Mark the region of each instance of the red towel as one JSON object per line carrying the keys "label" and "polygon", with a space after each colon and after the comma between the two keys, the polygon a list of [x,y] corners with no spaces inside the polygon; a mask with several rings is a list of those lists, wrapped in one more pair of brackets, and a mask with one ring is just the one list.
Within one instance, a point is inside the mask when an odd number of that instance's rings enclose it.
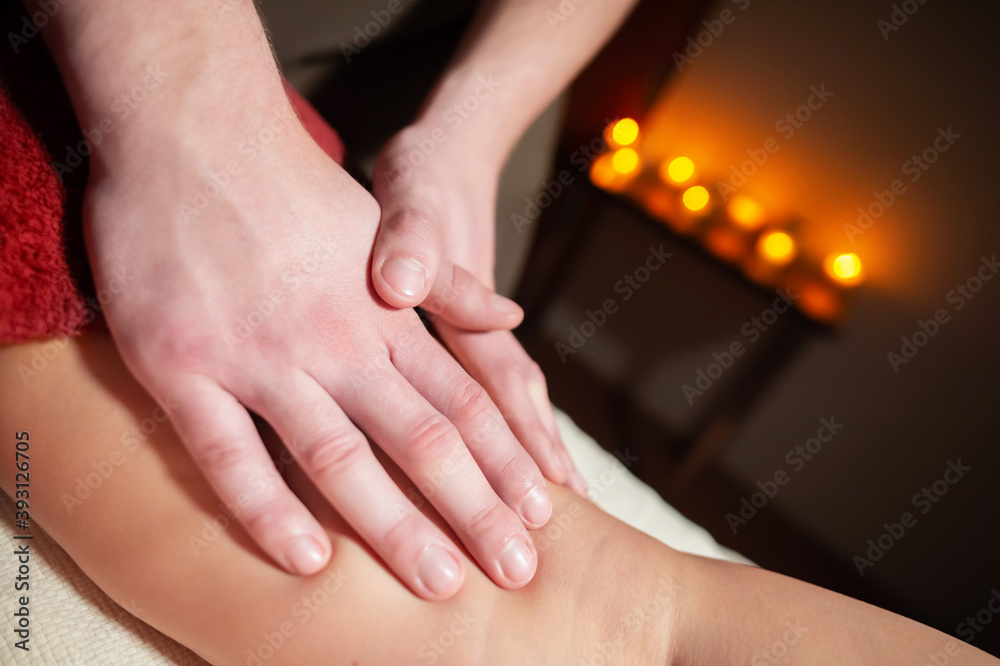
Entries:
{"label": "red towel", "polygon": [[[39,34],[23,39],[24,34],[30,34],[19,2],[0,2],[0,35],[14,34],[20,38],[0,46],[0,344],[77,335],[84,331],[104,327],[99,298],[95,291],[83,242],[82,223],[82,199],[87,177],[86,144],[55,66]],[[339,137],[311,105],[286,83],[286,91],[302,122],[317,143],[338,163],[343,163],[344,147]],[[61,181],[53,162],[70,168],[59,168]]]}

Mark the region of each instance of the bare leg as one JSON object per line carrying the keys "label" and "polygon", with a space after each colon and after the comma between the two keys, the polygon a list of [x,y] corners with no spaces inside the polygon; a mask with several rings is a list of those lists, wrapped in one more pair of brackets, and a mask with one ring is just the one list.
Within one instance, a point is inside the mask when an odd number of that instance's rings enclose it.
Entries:
{"label": "bare leg", "polygon": [[[290,483],[331,534],[335,551],[327,570],[305,579],[279,571],[229,519],[154,403],[129,376],[107,335],[93,335],[71,342],[25,388],[18,371],[38,348],[28,345],[0,349],[0,430],[7,439],[16,431],[30,430],[32,463],[32,514],[100,586],[123,606],[144,608],[141,618],[217,664],[553,664],[822,663],[925,663],[928,653],[948,653],[949,663],[997,663],[981,652],[904,618],[775,574],[679,554],[628,527],[560,488],[552,487],[555,514],[548,528],[533,533],[541,560],[535,580],[522,591],[501,591],[471,564],[463,592],[445,603],[418,600],[378,562],[293,465],[284,470]],[[109,464],[111,471],[87,499],[78,490],[78,481]],[[14,479],[13,454],[0,462],[0,481],[9,493]]]}
{"label": "bare leg", "polygon": [[[29,366],[33,345],[0,349],[0,432],[31,431],[32,514],[102,589],[123,606],[145,609],[140,618],[217,664],[254,664],[253,656],[270,655],[269,643],[282,643],[266,664],[419,664],[536,663],[547,654],[558,664],[574,651],[583,656],[615,636],[615,626],[588,610],[632,576],[632,572],[612,568],[589,584],[591,599],[578,599],[583,566],[611,555],[610,543],[626,529],[577,499],[561,494],[560,509],[574,520],[564,536],[543,545],[546,560],[540,574],[524,594],[511,594],[496,587],[471,562],[463,591],[449,602],[427,603],[410,594],[326,504],[296,466],[286,470],[289,481],[332,536],[335,551],[327,570],[308,578],[293,577],[276,568],[229,518],[158,408],[129,375],[107,335],[92,335],[70,342],[25,389],[17,370],[20,363]],[[108,464],[114,471],[84,500],[77,483]],[[13,455],[4,457],[0,473],[8,493],[14,478]],[[626,653],[631,663],[638,663],[643,644],[632,631]],[[587,540],[589,547],[565,548],[574,538],[587,533],[604,536]],[[661,648],[661,632],[652,632],[649,648]],[[626,595],[620,615],[628,613]]]}

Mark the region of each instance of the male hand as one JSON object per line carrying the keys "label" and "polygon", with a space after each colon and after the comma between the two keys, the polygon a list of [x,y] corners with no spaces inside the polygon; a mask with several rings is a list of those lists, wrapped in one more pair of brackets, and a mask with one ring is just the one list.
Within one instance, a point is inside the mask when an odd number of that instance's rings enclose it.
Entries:
{"label": "male hand", "polygon": [[564,484],[585,496],[587,485],[570,458],[558,432],[543,373],[508,330],[520,323],[522,312],[516,304],[493,292],[494,217],[498,172],[491,166],[446,144],[416,165],[411,157],[417,152],[417,142],[428,137],[418,126],[402,131],[387,144],[377,159],[374,175],[374,193],[382,208],[382,219],[372,261],[372,282],[382,299],[400,309],[420,305],[432,315],[438,333],[466,370],[485,387],[502,412],[511,429],[550,480]]}
{"label": "male hand", "polygon": [[265,418],[335,508],[413,592],[427,599],[446,599],[461,587],[463,572],[457,547],[404,496],[372,454],[366,435],[388,453],[444,517],[477,562],[499,586],[515,589],[529,582],[538,560],[525,528],[538,528],[550,518],[551,504],[542,475],[487,394],[425,330],[414,311],[387,307],[371,287],[369,263],[380,215],[379,204],[311,141],[283,95],[247,97],[225,121],[187,118],[187,110],[174,108],[161,117],[152,109],[103,144],[93,163],[85,213],[88,248],[98,285],[120,270],[132,278],[127,288],[106,305],[106,318],[127,366],[161,405],[170,405],[173,424],[215,491],[264,552],[288,570],[302,575],[316,572],[327,562],[332,547],[323,529],[277,474],[250,417],[250,410]]}

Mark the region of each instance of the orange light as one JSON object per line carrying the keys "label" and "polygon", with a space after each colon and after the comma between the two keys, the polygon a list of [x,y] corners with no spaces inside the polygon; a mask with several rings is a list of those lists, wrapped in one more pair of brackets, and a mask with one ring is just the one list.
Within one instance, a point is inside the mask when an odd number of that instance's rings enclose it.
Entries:
{"label": "orange light", "polygon": [[693,186],[685,191],[683,195],[683,203],[690,211],[697,211],[702,209],[708,204],[710,197],[708,190],[702,186]]}
{"label": "orange light", "polygon": [[671,192],[659,187],[655,187],[646,193],[644,200],[646,210],[655,217],[660,218],[668,218],[675,210],[675,199]]}
{"label": "orange light", "polygon": [[600,156],[592,163],[590,171],[590,178],[594,185],[606,189],[613,189],[617,176],[617,174],[612,164],[612,156],[608,152]]}
{"label": "orange light", "polygon": [[738,195],[729,201],[727,209],[731,218],[740,226],[747,229],[756,229],[762,224],[765,215],[763,207],[753,199],[745,195]]}
{"label": "orange light", "polygon": [[667,182],[682,183],[687,181],[694,175],[695,167],[693,161],[687,157],[678,157],[668,162],[664,161],[661,165],[659,171],[661,179]]}
{"label": "orange light", "polygon": [[799,287],[800,292],[797,307],[811,317],[834,325],[841,317],[843,313],[843,304],[830,289],[811,283],[807,283]]}
{"label": "orange light", "polygon": [[768,262],[775,265],[782,266],[787,264],[794,258],[796,251],[796,245],[794,240],[788,233],[781,231],[770,231],[761,236],[758,241],[757,246],[758,253]]}
{"label": "orange light", "polygon": [[640,161],[638,153],[633,148],[621,148],[613,153],[612,160],[612,165],[615,171],[623,175],[627,175],[632,173],[639,167]]}
{"label": "orange light", "polygon": [[631,118],[625,118],[608,125],[604,133],[604,137],[607,142],[621,147],[630,145],[638,139],[639,133],[639,127],[637,122]]}
{"label": "orange light", "polygon": [[836,253],[828,256],[824,264],[824,268],[829,276],[841,283],[851,285],[860,282],[862,267],[860,259],[855,253],[847,253],[837,254]]}
{"label": "orange light", "polygon": [[746,247],[746,241],[737,233],[732,230],[722,227],[718,227],[711,230],[708,234],[705,239],[706,244],[713,253],[725,260],[734,261],[738,259],[744,254]]}

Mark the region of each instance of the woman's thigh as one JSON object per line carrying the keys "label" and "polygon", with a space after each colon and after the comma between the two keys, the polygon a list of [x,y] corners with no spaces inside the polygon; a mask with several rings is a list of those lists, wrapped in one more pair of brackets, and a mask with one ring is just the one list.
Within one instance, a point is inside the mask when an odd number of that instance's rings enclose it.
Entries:
{"label": "woman's thigh", "polygon": [[[335,551],[326,570],[305,579],[284,573],[267,559],[231,518],[240,508],[222,506],[173,432],[166,414],[129,375],[107,334],[97,334],[70,341],[51,359],[40,353],[45,344],[0,348],[0,430],[6,438],[27,430],[31,441],[31,513],[100,587],[125,608],[141,608],[140,617],[217,664],[386,663],[479,663],[490,650],[490,626],[499,592],[467,561],[467,582],[460,594],[448,602],[430,603],[416,598],[391,575],[296,471],[290,481],[331,534]],[[1,464],[2,487],[11,494],[15,475],[13,456],[5,456]]]}
{"label": "woman's thigh", "polygon": [[[252,493],[253,483],[286,481],[327,529],[335,548],[326,569],[308,578],[289,575],[269,561],[233,520],[240,506],[222,506],[170,426],[167,410],[155,404],[127,371],[108,334],[93,334],[67,341],[53,356],[54,342],[0,348],[0,432],[7,438],[27,430],[31,444],[31,514],[109,596],[145,621],[217,664],[404,664],[504,664],[569,663],[603,654],[612,644],[625,664],[663,664],[674,602],[665,605],[663,571],[671,579],[676,572],[677,554],[617,521],[561,487],[550,486],[555,511],[548,527],[532,533],[540,558],[536,576],[527,587],[513,592],[497,588],[467,556],[463,590],[446,602],[427,602],[412,595],[356,536],[273,439],[268,443],[285,477],[247,480]],[[449,528],[392,464],[384,461],[402,489],[447,533]],[[15,472],[13,454],[0,461],[0,485],[11,494]],[[639,626],[633,622],[636,608],[659,610]]]}

